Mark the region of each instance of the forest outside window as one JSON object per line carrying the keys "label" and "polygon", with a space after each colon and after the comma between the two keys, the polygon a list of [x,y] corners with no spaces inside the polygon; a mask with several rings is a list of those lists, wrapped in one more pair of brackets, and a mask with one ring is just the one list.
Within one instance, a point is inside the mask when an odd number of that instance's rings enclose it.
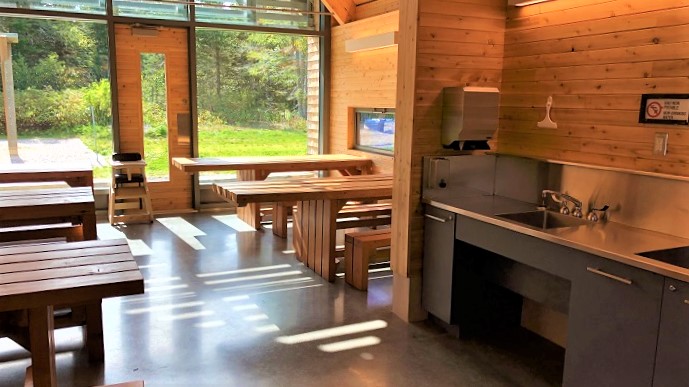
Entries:
{"label": "forest outside window", "polygon": [[378,108],[357,108],[355,111],[355,149],[384,154],[388,155],[392,155],[394,150],[395,119],[395,113],[394,109]]}

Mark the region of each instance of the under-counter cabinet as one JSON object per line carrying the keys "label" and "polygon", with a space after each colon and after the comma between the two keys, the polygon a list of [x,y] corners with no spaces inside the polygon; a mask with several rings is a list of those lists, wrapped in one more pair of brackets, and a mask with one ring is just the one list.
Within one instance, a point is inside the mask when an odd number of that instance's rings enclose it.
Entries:
{"label": "under-counter cabinet", "polygon": [[684,385],[689,385],[689,284],[672,279],[666,278],[664,288],[657,349],[655,373],[653,387],[664,387]]}
{"label": "under-counter cabinet", "polygon": [[[573,275],[570,299],[568,341],[565,359],[564,386],[652,386],[653,380],[656,348],[664,278],[657,274],[589,255]],[[685,314],[685,322],[689,320],[689,314]]]}
{"label": "under-counter cabinet", "polygon": [[454,213],[427,205],[425,212],[424,251],[422,305],[430,313],[441,320],[449,324],[454,323],[452,316],[452,303],[454,267],[455,219]]}

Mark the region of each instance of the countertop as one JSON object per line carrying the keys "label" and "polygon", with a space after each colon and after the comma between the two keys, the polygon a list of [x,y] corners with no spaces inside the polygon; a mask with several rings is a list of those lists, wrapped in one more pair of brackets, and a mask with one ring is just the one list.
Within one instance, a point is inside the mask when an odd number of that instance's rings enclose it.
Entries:
{"label": "countertop", "polygon": [[529,227],[495,216],[501,214],[535,210],[537,205],[469,189],[457,190],[436,189],[424,191],[423,202],[435,207],[523,234],[599,256],[685,282],[689,282],[689,269],[637,255],[637,253],[680,247],[689,246],[689,239],[628,226],[610,221],[606,222],[590,223],[579,226],[548,229],[544,230]]}

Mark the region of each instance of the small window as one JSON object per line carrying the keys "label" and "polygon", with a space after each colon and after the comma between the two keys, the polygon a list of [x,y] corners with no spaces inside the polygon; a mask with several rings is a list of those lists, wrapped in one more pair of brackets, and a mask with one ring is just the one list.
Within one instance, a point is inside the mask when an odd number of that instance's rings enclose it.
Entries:
{"label": "small window", "polygon": [[357,108],[355,112],[355,149],[385,154],[392,155],[394,150],[395,118],[395,113],[394,109],[371,109]]}

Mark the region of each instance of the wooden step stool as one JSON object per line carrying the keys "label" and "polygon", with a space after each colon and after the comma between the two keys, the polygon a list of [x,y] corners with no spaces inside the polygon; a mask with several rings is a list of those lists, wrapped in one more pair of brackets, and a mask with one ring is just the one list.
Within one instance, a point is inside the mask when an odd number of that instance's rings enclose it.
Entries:
{"label": "wooden step stool", "polygon": [[372,263],[379,263],[390,259],[391,229],[382,229],[357,232],[345,233],[345,281],[350,285],[360,290],[367,290],[368,284],[368,266]]}

